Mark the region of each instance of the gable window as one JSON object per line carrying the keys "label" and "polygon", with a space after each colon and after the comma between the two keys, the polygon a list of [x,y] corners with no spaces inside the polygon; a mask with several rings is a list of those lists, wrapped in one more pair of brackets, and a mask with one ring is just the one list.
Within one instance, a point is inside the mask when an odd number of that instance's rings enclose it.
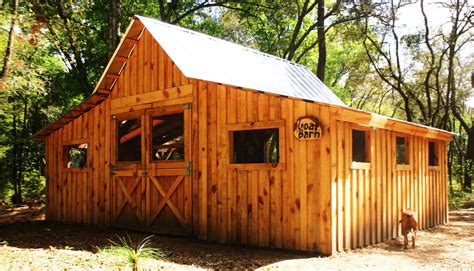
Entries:
{"label": "gable window", "polygon": [[88,144],[84,143],[82,144],[67,145],[63,146],[64,164],[65,169],[66,168],[86,168],[87,166],[87,156]]}
{"label": "gable window", "polygon": [[429,166],[438,166],[439,164],[439,159],[438,146],[437,142],[431,141],[429,141],[428,148],[429,153],[429,157],[428,162],[429,162]]}
{"label": "gable window", "polygon": [[231,135],[233,148],[232,152],[231,163],[239,164],[252,163],[270,163],[274,164],[279,163],[279,128],[271,128],[269,129],[255,129],[249,130],[233,131]]}
{"label": "gable window", "polygon": [[404,136],[396,136],[396,161],[397,165],[408,165],[409,163],[409,153],[408,142],[408,138]]}
{"label": "gable window", "polygon": [[370,148],[369,131],[365,130],[352,129],[352,161],[354,162],[358,162],[369,163],[370,161]]}

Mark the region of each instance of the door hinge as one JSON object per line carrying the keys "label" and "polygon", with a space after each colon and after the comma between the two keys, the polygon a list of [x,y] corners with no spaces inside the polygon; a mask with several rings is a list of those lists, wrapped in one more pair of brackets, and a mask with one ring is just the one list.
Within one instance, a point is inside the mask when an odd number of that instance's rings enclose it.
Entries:
{"label": "door hinge", "polygon": [[117,174],[115,173],[114,170],[116,167],[115,165],[111,164],[110,163],[109,168],[110,176],[113,176]]}
{"label": "door hinge", "polygon": [[142,176],[147,176],[148,174],[149,173],[145,170],[142,171]]}
{"label": "door hinge", "polygon": [[192,162],[191,161],[187,161],[186,163],[185,161],[185,167],[188,169],[192,169]]}
{"label": "door hinge", "polygon": [[187,169],[186,172],[186,176],[192,176],[192,170],[191,169]]}
{"label": "door hinge", "polygon": [[185,108],[183,109],[191,109],[192,107],[192,103],[187,103],[186,104],[185,103],[183,107]]}

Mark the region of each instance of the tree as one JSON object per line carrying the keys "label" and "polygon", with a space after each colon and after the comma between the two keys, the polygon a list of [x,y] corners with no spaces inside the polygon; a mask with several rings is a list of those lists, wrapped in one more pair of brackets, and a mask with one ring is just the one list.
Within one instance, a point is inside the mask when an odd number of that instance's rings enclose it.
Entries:
{"label": "tree", "polygon": [[6,77],[9,69],[9,65],[13,49],[14,49],[15,29],[16,22],[17,18],[18,2],[18,0],[12,0],[12,3],[11,20],[9,32],[7,45],[5,50],[5,54],[3,60],[3,64],[2,68],[0,72],[0,82],[5,80]]}
{"label": "tree", "polygon": [[[454,131],[459,123],[464,134],[468,135],[468,142],[472,136],[470,127],[466,117],[466,109],[464,104],[470,88],[456,82],[468,77],[461,67],[466,65],[460,57],[462,50],[467,44],[472,43],[472,13],[467,0],[455,0],[445,3],[437,3],[444,9],[451,14],[451,19],[440,27],[433,31],[426,11],[424,1],[420,0],[419,4],[420,12],[423,17],[424,27],[418,32],[400,35],[397,15],[405,5],[409,5],[402,1],[392,1],[379,12],[375,21],[366,19],[364,45],[366,49],[367,56],[380,79],[396,92],[402,101],[406,119],[447,130]],[[472,163],[465,159],[464,178],[464,189],[470,189],[472,181]],[[464,164],[465,155],[471,151],[465,143],[460,143],[465,149],[455,154],[459,159],[458,163]],[[455,155],[452,150],[449,155]]]}

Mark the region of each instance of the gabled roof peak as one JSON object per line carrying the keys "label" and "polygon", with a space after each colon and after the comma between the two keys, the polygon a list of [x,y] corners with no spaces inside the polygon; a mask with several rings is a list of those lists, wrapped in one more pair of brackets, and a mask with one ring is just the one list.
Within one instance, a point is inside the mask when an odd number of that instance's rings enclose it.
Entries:
{"label": "gabled roof peak", "polygon": [[227,41],[210,36],[177,26],[164,23],[154,19],[137,15],[136,19],[141,22],[186,77],[230,85],[280,95],[336,105],[344,106],[343,102],[306,67],[287,60]]}

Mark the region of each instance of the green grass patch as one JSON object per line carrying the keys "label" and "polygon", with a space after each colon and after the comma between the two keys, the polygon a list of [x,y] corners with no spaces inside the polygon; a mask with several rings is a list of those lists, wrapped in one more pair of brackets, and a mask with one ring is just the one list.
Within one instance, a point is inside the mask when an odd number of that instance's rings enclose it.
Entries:
{"label": "green grass patch", "polygon": [[145,261],[150,260],[159,260],[165,258],[165,254],[159,249],[153,246],[152,240],[153,236],[149,236],[141,240],[133,241],[128,235],[124,237],[117,236],[118,241],[113,241],[109,240],[111,244],[105,248],[99,249],[99,255],[109,256],[114,257],[117,261],[116,263],[120,266],[128,266],[134,270],[138,270],[138,269]]}

